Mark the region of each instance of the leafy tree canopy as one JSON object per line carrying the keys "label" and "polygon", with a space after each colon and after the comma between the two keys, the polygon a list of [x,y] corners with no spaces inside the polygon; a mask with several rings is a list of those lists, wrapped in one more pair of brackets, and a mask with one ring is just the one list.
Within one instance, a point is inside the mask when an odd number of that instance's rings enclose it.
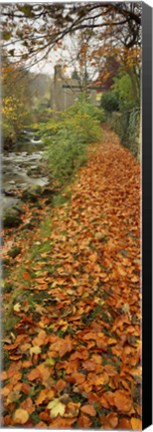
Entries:
{"label": "leafy tree canopy", "polygon": [[[129,50],[141,45],[141,3],[137,2],[124,2],[118,3],[98,2],[92,3],[81,2],[77,3],[53,3],[49,4],[40,3],[26,4],[28,3],[5,4],[1,5],[1,22],[4,42],[4,46],[9,52],[9,54],[29,61],[33,56],[38,54],[42,58],[48,55],[53,48],[60,46],[65,37],[81,31],[88,30],[99,39],[100,42],[110,43],[114,48],[116,44]],[[19,44],[23,48],[19,50]]]}

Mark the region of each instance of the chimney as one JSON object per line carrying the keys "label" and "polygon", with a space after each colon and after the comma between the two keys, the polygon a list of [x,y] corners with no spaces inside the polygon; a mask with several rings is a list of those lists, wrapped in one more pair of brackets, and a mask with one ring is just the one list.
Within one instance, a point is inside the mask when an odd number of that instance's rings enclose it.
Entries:
{"label": "chimney", "polygon": [[58,65],[55,65],[54,72],[54,81],[58,80],[56,79],[61,79],[62,77],[62,66],[60,64],[56,64]]}

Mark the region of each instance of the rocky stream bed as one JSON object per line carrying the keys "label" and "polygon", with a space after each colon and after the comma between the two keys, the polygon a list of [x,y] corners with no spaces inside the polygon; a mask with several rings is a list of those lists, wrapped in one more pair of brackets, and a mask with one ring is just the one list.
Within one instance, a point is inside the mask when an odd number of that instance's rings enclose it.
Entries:
{"label": "rocky stream bed", "polygon": [[51,180],[43,157],[43,144],[42,142],[33,131],[27,130],[23,130],[19,141],[11,151],[4,151],[2,158],[2,196],[1,194],[2,221],[4,228],[11,228],[19,225],[22,212],[22,204],[28,201],[35,202],[40,195],[47,193],[48,188]]}

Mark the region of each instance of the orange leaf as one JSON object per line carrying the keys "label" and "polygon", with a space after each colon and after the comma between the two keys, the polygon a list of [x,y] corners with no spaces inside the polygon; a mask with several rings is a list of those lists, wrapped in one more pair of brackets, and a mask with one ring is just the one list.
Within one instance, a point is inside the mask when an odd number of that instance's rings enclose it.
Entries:
{"label": "orange leaf", "polygon": [[38,373],[39,371],[39,376],[41,376],[42,382],[45,385],[48,381],[50,377],[50,370],[47,366],[46,367],[44,363],[42,363],[37,366]]}
{"label": "orange leaf", "polygon": [[140,281],[140,277],[135,275],[131,278],[131,282],[136,283]]}
{"label": "orange leaf", "polygon": [[15,384],[16,383],[20,380],[21,380],[22,375],[21,374],[19,371],[16,371],[14,374],[14,376],[12,376],[11,381],[11,383]]}
{"label": "orange leaf", "polygon": [[83,415],[80,415],[78,419],[77,424],[78,425],[80,429],[85,428],[85,429],[89,429],[92,423],[91,422],[90,418],[88,416],[81,414]]}
{"label": "orange leaf", "polygon": [[97,375],[97,376],[94,381],[94,385],[97,386],[102,386],[108,383],[109,379],[108,374],[105,372],[104,371],[102,375]]}
{"label": "orange leaf", "polygon": [[26,360],[22,362],[22,368],[26,368],[27,369],[32,366],[32,362],[30,360]]}
{"label": "orange leaf", "polygon": [[117,390],[114,394],[114,403],[117,409],[122,412],[129,412],[132,406],[131,404],[131,400],[129,396],[121,390]]}
{"label": "orange leaf", "polygon": [[82,408],[81,406],[81,411],[84,413],[89,415],[90,416],[96,416],[96,412],[93,406],[88,404],[86,406],[85,404]]}
{"label": "orange leaf", "polygon": [[31,277],[29,272],[27,271],[26,270],[23,274],[23,279],[28,281],[28,279],[29,281]]}
{"label": "orange leaf", "polygon": [[6,371],[2,371],[1,374],[1,378],[2,380],[6,380],[7,378],[7,372]]}
{"label": "orange leaf", "polygon": [[40,412],[39,416],[40,420],[42,420],[46,422],[49,422],[51,420],[50,415],[47,409],[45,410]]}
{"label": "orange leaf", "polygon": [[22,392],[28,395],[30,391],[30,385],[29,384],[23,383],[21,389]]}
{"label": "orange leaf", "polygon": [[83,361],[83,366],[86,370],[90,371],[94,371],[95,369],[95,363],[92,361],[88,360],[84,362]]}
{"label": "orange leaf", "polygon": [[97,252],[93,253],[93,254],[89,256],[89,260],[93,262],[94,264],[96,262],[98,257]]}
{"label": "orange leaf", "polygon": [[41,330],[38,335],[34,338],[32,344],[33,342],[33,346],[40,346],[45,344],[45,340],[47,335],[45,331],[43,330]]}
{"label": "orange leaf", "polygon": [[85,375],[77,372],[75,373],[74,373],[72,377],[74,381],[78,384],[80,384],[84,382],[85,380]]}
{"label": "orange leaf", "polygon": [[109,338],[107,342],[108,345],[115,345],[117,342],[118,341],[114,338]]}
{"label": "orange leaf", "polygon": [[53,395],[55,394],[53,390],[43,389],[42,389],[39,394],[37,398],[35,403],[37,404],[35,405],[41,405],[44,400],[49,399],[50,399],[55,396]]}
{"label": "orange leaf", "polygon": [[30,414],[32,414],[35,410],[34,405],[31,398],[29,397],[23,401],[20,406],[24,409]]}
{"label": "orange leaf", "polygon": [[131,425],[129,420],[125,418],[123,418],[119,421],[118,428],[118,429],[125,430],[130,430],[131,429]]}
{"label": "orange leaf", "polygon": [[57,391],[60,391],[64,390],[65,386],[66,388],[66,382],[63,380],[61,379],[56,382],[55,387]]}
{"label": "orange leaf", "polygon": [[64,341],[63,339],[61,346],[59,350],[59,355],[62,357],[67,353],[72,351],[73,347],[72,342],[67,336],[67,339],[66,337]]}
{"label": "orange leaf", "polygon": [[100,416],[100,419],[102,423],[103,428],[106,429],[116,429],[116,428],[118,424],[118,418],[116,413],[111,413],[105,416]]}
{"label": "orange leaf", "polygon": [[135,430],[142,430],[142,421],[140,419],[133,417],[132,416],[131,421],[132,429]]}
{"label": "orange leaf", "polygon": [[27,375],[27,377],[29,381],[33,381],[39,378],[40,377],[40,373],[38,369],[37,371],[36,367],[35,369],[32,369]]}
{"label": "orange leaf", "polygon": [[118,423],[118,417],[116,413],[111,413],[107,415],[107,419],[112,429],[115,429],[117,427]]}
{"label": "orange leaf", "polygon": [[6,415],[3,420],[3,423],[2,424],[6,425],[4,426],[9,426],[9,428],[12,424],[12,420],[10,415]]}
{"label": "orange leaf", "polygon": [[20,347],[20,349],[22,352],[26,352],[28,350],[30,350],[28,349],[32,346],[28,343],[24,343],[26,344],[22,344]]}
{"label": "orange leaf", "polygon": [[114,376],[118,373],[117,372],[114,366],[110,365],[105,365],[104,368],[108,375],[109,376]]}

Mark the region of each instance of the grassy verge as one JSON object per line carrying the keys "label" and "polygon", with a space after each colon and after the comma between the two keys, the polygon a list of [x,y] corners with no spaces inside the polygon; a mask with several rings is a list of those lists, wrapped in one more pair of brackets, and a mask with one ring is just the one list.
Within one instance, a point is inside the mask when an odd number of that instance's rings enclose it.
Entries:
{"label": "grassy verge", "polygon": [[[60,207],[66,203],[70,202],[71,196],[71,190],[67,190],[65,187],[60,190],[58,194],[54,196],[52,205],[44,209],[44,218],[39,227],[36,228],[35,235],[28,239],[28,230],[24,231],[24,238],[28,243],[27,251],[23,250],[21,254],[20,262],[18,265],[18,260],[9,258],[9,263],[4,264],[3,273],[3,311],[2,315],[3,327],[3,334],[5,335],[13,331],[14,327],[18,320],[17,316],[14,312],[14,306],[17,304],[27,300],[33,310],[35,306],[35,297],[33,291],[35,277],[44,277],[49,271],[50,275],[54,270],[51,265],[51,253],[53,245],[51,238],[52,228],[51,224],[52,216],[52,212],[56,207]],[[33,268],[39,263],[44,265],[39,269],[41,270],[34,271]],[[22,240],[23,236],[22,232],[18,234],[18,241]]]}

